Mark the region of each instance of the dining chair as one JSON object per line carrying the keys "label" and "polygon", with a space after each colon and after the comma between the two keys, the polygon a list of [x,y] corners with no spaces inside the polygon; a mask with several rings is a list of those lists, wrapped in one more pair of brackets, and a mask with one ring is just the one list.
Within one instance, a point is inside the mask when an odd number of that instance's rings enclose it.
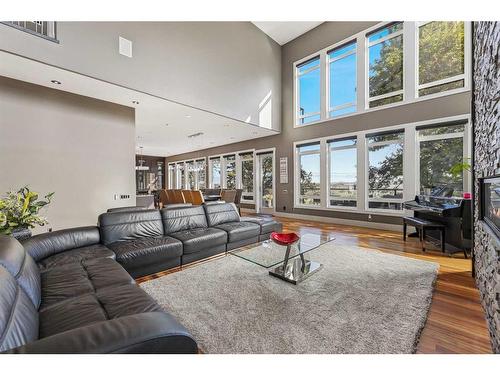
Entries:
{"label": "dining chair", "polygon": [[234,203],[235,201],[236,196],[237,192],[236,190],[222,190],[221,196],[221,200],[226,202],[227,203]]}
{"label": "dining chair", "polygon": [[244,189],[236,189],[236,196],[234,202],[237,208],[240,215],[241,217],[241,201],[243,190]]}
{"label": "dining chair", "polygon": [[202,192],[199,190],[194,190],[192,191],[191,192],[192,204],[195,205],[201,205],[205,202],[204,199]]}
{"label": "dining chair", "polygon": [[173,191],[173,195],[174,195],[172,204],[173,203],[175,204],[178,203],[186,203],[184,197],[182,193],[182,191],[183,190],[177,189]]}
{"label": "dining chair", "polygon": [[192,201],[192,197],[191,190],[183,190],[181,191],[184,199],[184,203],[193,203]]}
{"label": "dining chair", "polygon": [[169,199],[168,194],[166,189],[161,189],[159,195],[159,200],[160,208],[162,208],[169,203]]}

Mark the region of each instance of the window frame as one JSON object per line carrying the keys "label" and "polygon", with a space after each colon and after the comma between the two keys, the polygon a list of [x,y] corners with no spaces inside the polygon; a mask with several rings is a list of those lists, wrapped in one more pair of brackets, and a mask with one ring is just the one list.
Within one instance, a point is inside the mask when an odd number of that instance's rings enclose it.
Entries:
{"label": "window frame", "polygon": [[[397,127],[387,131],[388,134],[395,133],[404,133],[401,141],[397,140],[381,141],[372,143],[368,142],[369,134],[377,132],[367,132],[365,135],[365,175],[366,187],[364,192],[365,194],[365,211],[385,212],[398,213],[405,211],[403,205],[401,210],[390,209],[372,208],[368,207],[370,202],[375,202],[402,203],[406,200],[407,196],[405,188],[406,187],[405,180],[405,166],[407,166],[405,162],[405,155],[407,152],[405,139],[406,135],[406,128]],[[369,148],[375,146],[379,146],[397,144],[399,144],[402,143],[403,153],[403,165],[402,169],[403,173],[403,185],[402,198],[389,198],[383,199],[373,198],[369,198],[369,154]]]}
{"label": "window frame", "polygon": [[[359,196],[359,181],[358,174],[359,168],[358,149],[359,137],[356,135],[346,137],[344,136],[329,138],[326,141],[327,151],[326,160],[326,166],[327,170],[326,177],[327,186],[326,207],[330,209],[334,209],[341,208],[345,210],[349,210],[354,211],[358,210],[360,201]],[[346,140],[347,139],[355,139],[356,141],[355,145],[351,146],[348,145],[346,146],[335,147],[334,150],[345,150],[352,149],[356,150],[356,164],[357,168],[356,175],[356,206],[348,206],[332,205],[331,202],[330,190],[331,178],[331,163],[331,153],[332,149],[330,145],[336,141]]]}
{"label": "window frame", "polygon": [[[356,111],[344,115],[356,114],[358,107],[358,99],[357,101],[358,89],[357,85],[358,79],[358,71],[357,67],[358,63],[358,46],[357,39],[355,38],[347,42],[330,49],[326,53],[326,87],[325,91],[326,101],[326,119],[335,119],[341,117],[345,115],[332,116],[331,112],[354,106]],[[330,107],[330,101],[331,97],[330,93],[331,63],[338,61],[349,56],[354,54],[356,57],[356,66],[355,75],[356,85],[355,89],[356,93],[356,97],[355,101],[336,106],[337,107]],[[343,55],[331,59],[329,55],[331,52],[350,45],[351,44],[355,44],[354,50],[343,54]],[[308,124],[303,124],[300,126],[307,125]]]}
{"label": "window frame", "polygon": [[[293,190],[293,209],[299,209],[340,212],[354,212],[367,215],[374,214],[385,216],[408,216],[411,212],[405,209],[399,210],[368,208],[368,171],[367,134],[404,129],[403,177],[404,181],[402,202],[411,199],[418,194],[419,184],[419,177],[416,172],[420,167],[416,149],[418,145],[416,128],[421,126],[436,125],[454,121],[466,121],[464,135],[464,157],[470,158],[472,150],[471,119],[470,113],[449,117],[395,125],[311,139],[293,142],[293,167],[294,173]],[[357,136],[357,207],[328,206],[328,185],[329,179],[328,150],[327,141],[336,140]],[[321,201],[319,206],[299,205],[299,182],[297,146],[320,141],[321,159],[321,174],[320,178],[321,194]],[[464,191],[471,191],[472,183],[470,174],[466,173],[464,177]]]}
{"label": "window frame", "polygon": [[[236,183],[237,189],[243,189],[241,201],[242,203],[253,204],[255,203],[255,194],[256,196],[255,188],[255,184],[256,180],[255,171],[256,161],[255,152],[252,148],[252,150],[242,151],[238,151],[236,154]],[[245,191],[243,185],[242,171],[243,169],[243,162],[250,160],[248,159],[243,159],[241,155],[249,155],[252,154],[252,162],[253,190],[252,192],[246,192]],[[253,199],[244,199],[243,197],[245,194],[248,195],[251,193]]]}
{"label": "window frame", "polygon": [[[172,164],[174,168],[174,179],[175,180],[171,181],[169,173],[168,178],[168,184],[167,182],[168,189],[186,189],[188,182],[188,177],[187,164],[191,162],[195,165],[200,161],[205,161],[205,183],[206,185],[207,168],[206,157],[199,157],[201,158],[189,159],[169,162],[166,164],[170,167]],[[189,188],[192,190],[199,190],[199,181],[198,177],[199,175],[199,171],[194,171],[194,178],[195,186]],[[182,165],[184,169],[184,177],[182,182],[179,177],[180,171],[178,166]]]}
{"label": "window frame", "polygon": [[[323,110],[322,97],[322,79],[323,81],[322,72],[322,58],[318,53],[301,62],[294,66],[294,71],[295,95],[296,99],[294,102],[294,118],[297,124],[301,126],[309,124],[310,123],[299,124],[300,121],[307,118],[319,115],[321,120]],[[320,109],[318,112],[304,113],[302,116],[300,113],[300,77],[319,69],[320,81],[320,94],[319,98],[320,102]],[[318,61],[318,66],[314,66],[310,68],[303,72],[299,72],[301,66],[302,66],[317,59]],[[315,121],[310,122],[314,123]]]}
{"label": "window frame", "polygon": [[[419,64],[420,40],[419,35],[420,27],[421,27],[433,22],[443,22],[441,21],[420,21],[415,23],[415,41],[416,39],[415,48],[415,92],[414,94],[416,98],[421,98],[439,96],[439,94],[446,93],[450,94],[462,91],[464,88],[469,87],[470,68],[470,64],[471,54],[470,37],[468,38],[471,32],[470,22],[463,21],[464,23],[464,73],[443,79],[423,84],[419,84]],[[432,94],[420,96],[419,93],[420,90],[448,83],[452,83],[460,80],[464,80],[464,86],[458,88]]]}
{"label": "window frame", "polygon": [[[301,128],[307,126],[315,125],[344,118],[405,105],[469,91],[471,90],[471,21],[464,21],[464,40],[465,78],[464,87],[422,96],[418,96],[416,91],[418,66],[416,58],[418,45],[416,40],[417,22],[413,21],[403,21],[403,88],[404,92],[402,101],[370,108],[367,107],[368,103],[367,92],[368,67],[367,40],[366,35],[375,30],[385,27],[394,21],[381,22],[302,58],[292,63],[290,78],[293,84],[293,128]],[[328,52],[341,46],[356,41],[357,53],[357,103],[355,112],[332,117],[328,116],[329,100],[327,91],[329,75],[327,73],[329,67],[327,56]],[[321,95],[320,112],[320,119],[306,124],[299,124],[297,116],[298,101],[296,71],[297,66],[319,55],[320,59]]]}
{"label": "window frame", "polygon": [[[421,186],[420,175],[420,158],[421,142],[432,141],[437,141],[449,139],[462,138],[463,146],[463,150],[462,154],[463,160],[471,159],[471,143],[472,137],[471,132],[472,130],[470,121],[464,124],[464,129],[462,132],[441,134],[425,136],[420,135],[418,130],[416,130],[416,174],[415,178],[417,195],[419,194]],[[471,192],[471,174],[463,173],[462,180],[462,185],[463,192]],[[427,128],[436,128],[440,127],[439,125],[434,127],[430,126]],[[443,124],[440,126],[447,126]]]}
{"label": "window frame", "polygon": [[[378,28],[376,28],[365,33],[365,52],[366,68],[364,73],[365,83],[365,109],[370,109],[389,106],[388,105],[401,103],[405,102],[406,95],[405,94],[405,60],[406,56],[405,49],[405,42],[404,27],[405,22],[401,21],[402,22],[389,22]],[[402,44],[403,60],[403,70],[402,89],[384,94],[378,95],[370,98],[369,71],[369,49],[371,47],[397,37],[402,35],[403,46]],[[370,43],[369,40],[370,35],[397,23],[402,23],[402,29],[374,41]],[[396,96],[402,95],[402,100],[397,102],[374,107],[370,107],[371,102]]]}
{"label": "window frame", "polygon": [[[294,202],[296,207],[317,208],[322,206],[322,177],[322,154],[323,154],[322,150],[323,144],[322,146],[321,140],[311,140],[308,142],[294,144],[294,169],[296,178],[295,179],[295,187],[294,191],[299,192],[296,194],[294,194]],[[303,196],[300,195],[300,183],[301,185],[300,176],[301,165],[300,161],[302,156],[306,156],[309,155],[319,155],[319,160],[320,164],[319,168],[320,172],[320,193],[317,197],[321,200],[319,205],[311,205],[300,203],[300,200]],[[299,151],[300,147],[303,147],[307,145],[315,145],[316,144],[319,146],[319,150],[315,150]]]}

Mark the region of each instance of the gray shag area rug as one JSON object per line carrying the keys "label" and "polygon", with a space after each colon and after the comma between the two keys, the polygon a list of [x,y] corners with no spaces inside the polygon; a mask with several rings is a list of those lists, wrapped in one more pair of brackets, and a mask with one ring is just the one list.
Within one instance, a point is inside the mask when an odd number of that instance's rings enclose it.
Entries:
{"label": "gray shag area rug", "polygon": [[336,245],[334,241],[323,245],[309,253],[310,259],[323,263],[323,269],[296,286],[268,275],[268,270],[238,257],[230,255],[140,284],[143,289],[147,292],[190,331],[203,351],[207,353],[414,353],[427,317],[438,269],[438,264],[345,245]]}

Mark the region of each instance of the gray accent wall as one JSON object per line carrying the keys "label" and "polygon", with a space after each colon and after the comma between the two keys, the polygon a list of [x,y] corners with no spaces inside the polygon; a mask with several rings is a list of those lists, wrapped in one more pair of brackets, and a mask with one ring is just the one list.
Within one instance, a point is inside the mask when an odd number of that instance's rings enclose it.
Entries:
{"label": "gray accent wall", "polygon": [[[0,77],[0,196],[10,190],[17,190],[26,185],[43,196],[50,192],[55,192],[53,201],[43,212],[50,222],[48,226],[37,228],[34,233],[44,232],[51,228],[55,230],[77,226],[96,225],[98,215],[110,207],[135,205],[135,120],[134,109],[19,81]],[[130,199],[114,200],[114,194],[130,195]]]}
{"label": "gray accent wall", "polygon": [[500,88],[500,22],[474,22],[474,81],[475,85],[474,94],[474,226],[474,256],[476,275],[476,283],[480,292],[482,305],[484,309],[491,339],[492,348],[495,353],[500,353],[500,240],[480,217],[480,178],[500,176],[500,100],[499,96]]}
{"label": "gray accent wall", "polygon": [[326,211],[307,209],[293,209],[293,142],[363,130],[378,128],[470,113],[470,105],[471,97],[470,92],[466,92],[375,111],[332,120],[299,128],[293,128],[293,63],[298,60],[374,25],[379,22],[326,22],[283,46],[282,51],[282,129],[281,134],[263,138],[166,158],[168,162],[249,149],[262,149],[276,147],[276,171],[278,171],[279,157],[288,157],[289,163],[289,184],[276,184],[276,211],[283,212],[365,221],[369,221],[392,224],[399,224],[401,220],[399,217],[372,214],[370,220],[367,214],[335,211]]}
{"label": "gray accent wall", "polygon": [[[278,131],[281,121],[281,47],[250,22],[57,22],[57,43],[21,31],[0,23],[0,49],[133,89],[142,91],[244,121],[258,124],[261,103],[271,100],[272,116],[272,128]],[[129,58],[118,53],[118,36],[133,41],[133,57]]]}

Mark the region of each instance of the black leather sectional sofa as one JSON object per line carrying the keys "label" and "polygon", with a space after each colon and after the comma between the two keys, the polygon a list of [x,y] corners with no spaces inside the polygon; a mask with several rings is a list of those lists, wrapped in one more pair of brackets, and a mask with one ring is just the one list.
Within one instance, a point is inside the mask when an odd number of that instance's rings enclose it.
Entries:
{"label": "black leather sectional sofa", "polygon": [[129,210],[104,213],[99,218],[99,227],[73,228],[35,236],[21,244],[11,237],[0,236],[0,352],[21,353],[197,353],[197,345],[187,330],[137,285],[133,278],[149,274],[198,260],[269,237],[269,232],[282,230],[280,224],[268,219],[241,219],[232,203],[205,206],[181,207],[159,210]]}

